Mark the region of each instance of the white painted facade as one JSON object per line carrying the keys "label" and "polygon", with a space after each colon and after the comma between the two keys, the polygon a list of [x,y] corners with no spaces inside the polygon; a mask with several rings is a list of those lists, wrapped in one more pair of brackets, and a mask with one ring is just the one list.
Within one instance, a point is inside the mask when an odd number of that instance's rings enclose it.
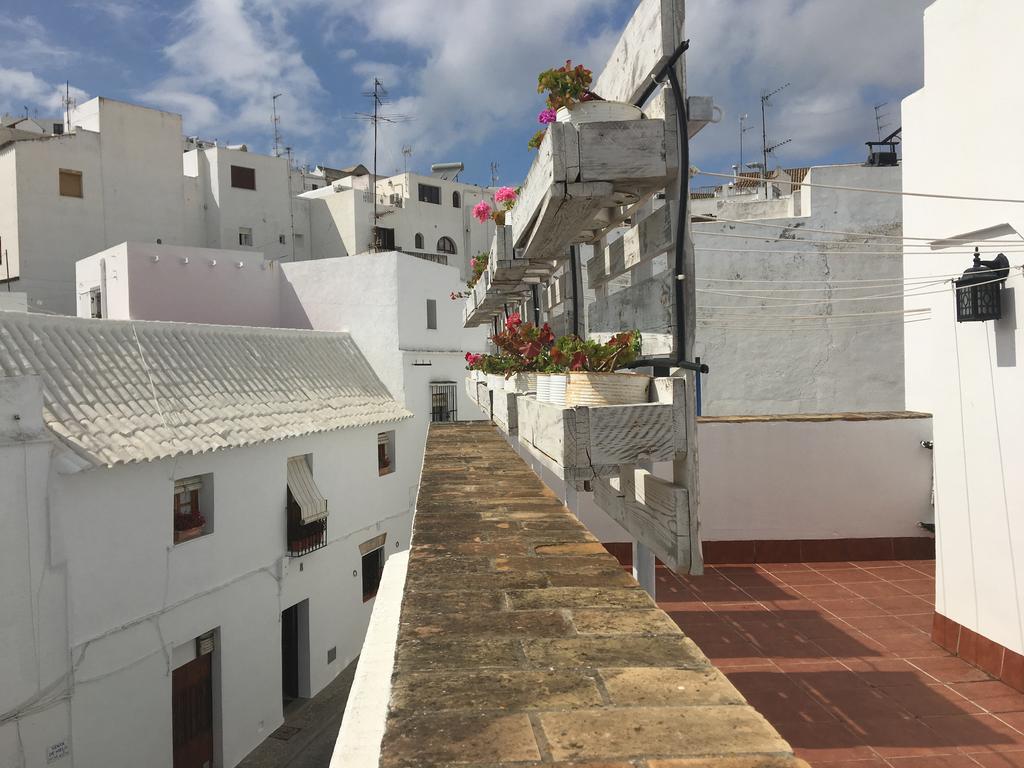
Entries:
{"label": "white painted facade", "polygon": [[[358,655],[374,601],[363,602],[359,545],[383,534],[385,555],[407,549],[420,461],[401,447],[409,443],[410,420],[375,424],[242,447],[86,471],[42,424],[42,388],[37,376],[0,378],[0,480],[6,497],[0,516],[0,615],[4,616],[0,651],[0,765],[24,768],[43,766],[172,766],[172,671],[195,658],[195,638],[213,630],[214,765],[232,767],[282,723],[281,612],[306,600],[300,632],[299,695],[315,695]],[[327,546],[300,557],[287,556],[285,504],[287,460],[309,454],[315,482],[329,503]],[[172,533],[172,497],[175,478],[213,474],[212,533],[175,545]],[[377,476],[377,434],[394,429],[399,447],[390,474]]]}
{"label": "white painted facade", "polygon": [[[407,449],[420,458],[432,411],[431,385],[452,382],[456,418],[475,421],[485,416],[465,395],[465,352],[484,352],[489,329],[462,327],[462,301],[451,301],[450,292],[459,290],[462,280],[454,267],[429,262],[404,253],[366,253],[351,257],[265,264],[261,254],[127,242],[80,261],[77,266],[78,316],[90,317],[90,292],[99,287],[104,297],[104,316],[111,319],[159,320],[349,332],[392,396],[414,414]],[[428,300],[434,303],[436,329],[428,328]]]}
{"label": "white painted facade", "polygon": [[[195,139],[183,140],[180,115],[99,97],[70,111],[71,130],[60,136],[30,134],[0,136],[0,246],[7,254],[0,270],[0,281],[16,279],[15,288],[28,294],[30,310],[71,314],[76,311],[74,263],[83,258],[126,241],[258,252],[267,257],[294,261],[352,255],[369,249],[374,221],[372,179],[358,167],[342,178],[331,168],[312,173],[290,167],[288,158],[266,156]],[[465,282],[470,257],[488,248],[495,226],[471,219],[470,207],[491,194],[486,188],[411,174],[376,180],[380,227],[394,230],[395,247],[456,266]],[[62,195],[59,180],[61,170],[81,175],[82,196]],[[418,201],[420,183],[439,189],[439,204]],[[444,253],[437,245],[441,237],[451,238],[456,252]],[[232,174],[235,166],[251,177],[242,184]],[[416,234],[423,236],[418,248]]]}
{"label": "white painted facade", "polygon": [[[697,277],[697,317],[694,353],[712,369],[702,380],[702,414],[707,415],[751,415],[903,409],[904,405],[902,311],[901,209],[899,196],[865,193],[804,186],[787,197],[772,200],[739,198],[695,200],[695,211],[734,221],[692,223]],[[843,165],[812,167],[805,178],[808,183],[900,191],[901,168]],[[880,287],[849,290],[860,280],[877,280]],[[832,232],[874,233],[889,236],[881,238],[850,236]],[[822,319],[809,322],[797,319],[802,315],[819,315]]]}
{"label": "white painted facade", "polygon": [[[952,289],[908,299],[908,307],[930,308],[930,320],[906,326],[906,405],[934,413],[937,531],[936,612],[1018,653],[1024,653],[1024,572],[1020,567],[1024,543],[1024,476],[1018,467],[1024,455],[1024,370],[1020,318],[1024,281],[1015,269],[1003,289],[1004,313],[1000,321],[956,323]],[[1007,80],[1016,72],[1020,30],[1024,27],[1024,6],[1012,0],[978,3],[961,0],[937,0],[924,11],[924,87],[903,101],[904,181],[908,191],[996,198],[1020,199],[1018,180],[1024,167],[1012,129],[1024,116],[1021,102],[1006,91]],[[983,260],[1004,251],[1012,265],[1020,265],[1024,210],[1021,204],[909,197],[904,199],[904,227],[908,241],[904,268],[908,277],[958,274],[971,265],[970,246],[980,245]],[[967,236],[965,244],[935,251],[910,245],[939,238]],[[1005,223],[1013,229],[990,242],[969,233]]]}

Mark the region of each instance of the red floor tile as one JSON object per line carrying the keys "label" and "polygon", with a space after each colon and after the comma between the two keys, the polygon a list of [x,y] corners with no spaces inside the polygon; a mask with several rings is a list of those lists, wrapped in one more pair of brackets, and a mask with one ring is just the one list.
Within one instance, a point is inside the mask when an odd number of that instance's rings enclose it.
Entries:
{"label": "red floor tile", "polygon": [[987,680],[983,681],[955,684],[951,686],[955,691],[966,697],[986,711],[993,713],[1014,712],[1024,712],[1024,695],[1003,683],[995,680]]}
{"label": "red floor tile", "polygon": [[960,659],[947,655],[946,657],[932,658],[916,658],[912,660],[912,664],[927,673],[933,676],[940,682],[948,684],[988,680],[992,678],[984,672],[968,664]]}
{"label": "red floor tile", "polygon": [[841,723],[809,723],[792,721],[778,724],[777,729],[793,748],[796,754],[813,765],[826,764],[830,761],[865,759],[878,757],[861,737],[852,732],[847,726]]}

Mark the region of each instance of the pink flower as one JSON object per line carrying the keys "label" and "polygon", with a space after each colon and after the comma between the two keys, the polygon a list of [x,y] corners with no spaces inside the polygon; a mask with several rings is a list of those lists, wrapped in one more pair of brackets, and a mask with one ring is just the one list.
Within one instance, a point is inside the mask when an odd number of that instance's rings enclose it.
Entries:
{"label": "pink flower", "polygon": [[497,190],[494,198],[497,203],[512,203],[516,201],[518,196],[514,188],[508,187],[502,187]]}
{"label": "pink flower", "polygon": [[552,108],[545,108],[539,113],[538,118],[539,123],[544,124],[552,123],[556,121],[556,110]]}
{"label": "pink flower", "polygon": [[507,319],[505,324],[508,331],[514,331],[520,326],[522,322],[520,314],[517,312],[513,312]]}
{"label": "pink flower", "polygon": [[485,201],[481,201],[474,206],[472,210],[472,214],[479,222],[484,223],[491,217],[492,209],[490,205]]}
{"label": "pink flower", "polygon": [[476,266],[476,259],[474,256],[470,261],[470,266],[473,268],[477,267]]}

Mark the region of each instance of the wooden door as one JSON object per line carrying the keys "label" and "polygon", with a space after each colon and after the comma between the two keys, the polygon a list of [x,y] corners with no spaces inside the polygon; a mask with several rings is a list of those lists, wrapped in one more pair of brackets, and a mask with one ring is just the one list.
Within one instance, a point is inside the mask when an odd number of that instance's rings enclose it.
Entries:
{"label": "wooden door", "polygon": [[211,768],[213,761],[212,654],[204,654],[172,672],[173,768]]}

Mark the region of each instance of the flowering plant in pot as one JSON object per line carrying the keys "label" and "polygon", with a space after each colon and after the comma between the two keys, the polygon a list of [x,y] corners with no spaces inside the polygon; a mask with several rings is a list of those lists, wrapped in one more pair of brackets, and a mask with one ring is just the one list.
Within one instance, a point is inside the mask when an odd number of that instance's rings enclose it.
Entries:
{"label": "flowering plant in pot", "polygon": [[498,189],[494,196],[494,207],[486,201],[479,202],[472,209],[472,214],[479,222],[484,223],[490,219],[500,226],[505,224],[506,213],[514,208],[518,200],[518,190],[510,187],[505,186]]}
{"label": "flowering plant in pot", "polygon": [[484,251],[470,259],[470,266],[472,273],[469,279],[466,283],[467,291],[452,291],[450,294],[450,299],[455,300],[467,298],[471,295],[473,290],[487,268],[489,259],[489,253]]}
{"label": "flowering plant in pot", "polygon": [[[538,120],[543,126],[555,122],[570,122],[575,123],[639,119],[643,115],[639,109],[630,104],[606,101],[590,89],[593,79],[592,72],[581,65],[573,66],[571,60],[567,60],[564,66],[543,71],[538,76],[538,93],[547,92],[546,107],[538,114]],[[538,149],[544,137],[546,129],[542,128],[535,133],[528,145],[531,149]]]}
{"label": "flowering plant in pot", "polygon": [[569,370],[566,387],[565,405],[610,405],[646,402],[651,377],[630,373],[617,373],[621,368],[637,359],[641,349],[642,338],[640,332],[633,330],[615,334],[609,341],[602,343],[592,340],[584,340],[574,336],[562,337],[556,344],[561,354],[567,356]]}
{"label": "flowering plant in pot", "polygon": [[537,391],[537,375],[547,364],[547,354],[554,344],[555,336],[548,324],[539,327],[530,322],[523,323],[517,311],[506,320],[504,331],[492,336],[491,340],[511,361],[506,377],[516,376],[511,391],[520,392]]}
{"label": "flowering plant in pot", "polygon": [[176,544],[185,541],[195,538],[201,534],[206,524],[206,519],[199,511],[180,514],[175,514],[173,519],[174,529],[174,538]]}

